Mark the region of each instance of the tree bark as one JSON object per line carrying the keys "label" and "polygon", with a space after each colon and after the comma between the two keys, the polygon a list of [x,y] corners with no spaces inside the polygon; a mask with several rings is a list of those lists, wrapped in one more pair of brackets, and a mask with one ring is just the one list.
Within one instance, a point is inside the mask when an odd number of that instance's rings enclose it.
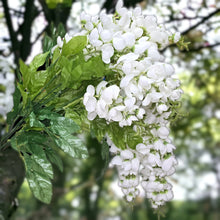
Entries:
{"label": "tree bark", "polygon": [[8,220],[16,209],[17,208],[16,199],[15,199],[19,191],[25,175],[25,168],[22,160],[20,157],[18,152],[9,147],[7,149],[0,151],[0,220]]}

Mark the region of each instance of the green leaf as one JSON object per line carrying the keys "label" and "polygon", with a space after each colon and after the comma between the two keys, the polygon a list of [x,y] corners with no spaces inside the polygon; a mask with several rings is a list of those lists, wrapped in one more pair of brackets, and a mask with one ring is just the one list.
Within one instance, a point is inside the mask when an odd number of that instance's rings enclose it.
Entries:
{"label": "green leaf", "polygon": [[29,123],[30,127],[33,127],[42,128],[46,126],[37,119],[35,114],[33,113],[35,112],[31,112],[31,114],[29,116]]}
{"label": "green leaf", "polygon": [[62,173],[63,171],[63,164],[61,159],[58,153],[59,152],[56,152],[51,148],[49,146],[45,148],[45,152],[49,160],[57,166]]}
{"label": "green leaf", "polygon": [[39,92],[41,88],[43,88],[44,85],[48,77],[48,70],[38,71],[37,70],[38,68],[44,64],[49,53],[50,52],[45,52],[47,53],[37,55],[33,60],[29,67],[28,67],[21,59],[19,63],[20,65],[20,70],[22,74],[23,78],[23,84],[18,84],[18,87],[22,95],[24,104],[25,106],[27,99],[28,95],[31,99],[32,100]]}
{"label": "green leaf", "polygon": [[31,72],[37,71],[37,69],[45,63],[47,57],[50,52],[48,50],[48,52],[41,54],[38,55],[34,57],[33,61],[31,62],[30,67]]}
{"label": "green leaf", "polygon": [[80,139],[74,135],[80,128],[76,123],[69,118],[61,117],[59,114],[52,112],[48,109],[42,109],[39,113],[38,119],[42,121],[46,119],[50,120],[46,130],[51,137],[53,139],[57,146],[72,157],[77,158],[86,158],[88,154],[86,146],[84,144],[81,139]]}
{"label": "green leaf", "polygon": [[42,109],[40,109],[37,113],[37,118],[40,120],[50,119],[51,120],[55,120],[59,117],[62,117],[57,113],[50,110],[52,109],[46,108]]}
{"label": "green leaf", "polygon": [[126,147],[127,142],[126,141],[126,127],[121,128],[118,124],[117,122],[113,122],[111,123],[110,123],[108,127],[108,131],[107,131],[109,136],[113,142],[117,147],[121,149],[125,149]]}
{"label": "green leaf", "polygon": [[127,135],[126,136],[126,141],[129,147],[133,149],[136,149],[136,145],[140,143],[143,143],[143,138],[138,134],[134,131],[132,127],[127,127],[126,130]]}
{"label": "green leaf", "polygon": [[92,121],[91,128],[92,132],[94,133],[97,138],[99,142],[101,142],[103,138],[106,134],[108,129],[106,122],[104,119],[96,118],[96,119]]}
{"label": "green leaf", "polygon": [[17,87],[19,90],[22,96],[23,106],[24,109],[27,103],[28,98],[28,94],[27,94],[23,85],[19,83],[18,82]]}
{"label": "green leaf", "polygon": [[84,61],[84,63],[82,65],[82,71],[83,75],[81,79],[83,80],[87,80],[96,77],[101,77],[105,76],[109,74],[107,70],[106,66],[103,62],[101,56],[91,57],[88,61]]}
{"label": "green leaf", "polygon": [[24,89],[27,88],[28,85],[30,80],[30,76],[29,67],[20,59],[19,61],[20,71],[22,75],[23,79],[23,83]]}
{"label": "green leaf", "polygon": [[60,49],[57,47],[56,47],[53,53],[52,62],[53,64],[55,62],[60,55]]}
{"label": "green leaf", "polygon": [[72,134],[80,129],[79,128],[78,125],[71,120],[63,117],[60,117],[50,121],[50,129],[54,135],[54,140],[58,147],[60,148],[66,153],[75,158],[86,158],[88,154],[87,149],[82,140]]}
{"label": "green leaf", "polygon": [[73,60],[70,60],[63,56],[60,59],[60,65],[62,65],[62,69],[61,76],[62,84],[64,88],[67,87],[71,87],[71,84],[74,84],[80,77],[82,73],[82,71],[78,71],[74,68],[73,67],[75,64]]}
{"label": "green leaf", "polygon": [[112,122],[108,124],[106,124],[105,120],[96,118],[92,123],[92,132],[94,132],[97,139],[101,142],[105,135],[108,134],[111,139],[116,146],[121,149],[125,149],[127,145],[131,148],[134,149],[138,143],[142,143],[143,141],[142,137],[134,131],[132,127],[127,127],[129,126],[124,127],[120,127],[117,122]]}
{"label": "green leaf", "polygon": [[48,177],[41,174],[37,172],[33,169],[33,171],[29,170],[26,173],[26,177],[28,181],[30,188],[36,198],[45,203],[48,204],[51,202],[52,194],[52,185]]}
{"label": "green leaf", "polygon": [[43,51],[44,53],[51,50],[54,45],[53,44],[53,39],[47,35],[46,35],[43,40]]}
{"label": "green leaf", "polygon": [[64,39],[64,43],[62,49],[62,54],[63,56],[74,55],[82,51],[85,47],[87,43],[87,37],[85,36],[75,36],[77,37],[73,37],[67,44],[65,40]]}
{"label": "green leaf", "polygon": [[27,132],[23,131],[18,133],[11,139],[11,144],[14,149],[20,152],[23,157],[26,169],[26,176],[31,190],[35,196],[37,198],[41,201],[46,203],[50,203],[52,195],[52,185],[50,181],[53,177],[53,172],[51,163],[48,160],[42,146],[47,140],[46,136],[38,132],[34,131],[29,131]]}

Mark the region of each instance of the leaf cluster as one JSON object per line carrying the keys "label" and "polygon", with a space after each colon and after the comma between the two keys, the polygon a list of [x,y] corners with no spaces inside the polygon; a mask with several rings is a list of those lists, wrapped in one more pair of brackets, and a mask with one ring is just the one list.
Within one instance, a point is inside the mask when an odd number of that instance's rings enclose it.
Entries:
{"label": "leaf cluster", "polygon": [[[64,40],[62,49],[57,46],[52,54],[50,51],[37,55],[29,66],[20,60],[21,82],[18,83],[14,95],[14,108],[7,116],[7,121],[9,125],[8,132],[2,140],[0,150],[6,147],[10,144],[15,150],[19,152],[24,162],[26,170],[26,175],[30,188],[35,196],[37,198],[43,202],[50,203],[52,196],[52,186],[51,182],[53,175],[52,163],[56,165],[62,171],[63,167],[59,152],[61,150],[65,153],[74,158],[86,158],[88,154],[86,146],[77,134],[83,130],[90,129],[87,122],[86,113],[82,103],[82,98],[87,86],[101,81],[108,72],[107,65],[104,64],[100,56],[95,56],[85,61],[83,50],[87,44],[87,36],[75,36],[68,43]],[[103,156],[108,162],[108,155],[107,148],[103,146]]]}

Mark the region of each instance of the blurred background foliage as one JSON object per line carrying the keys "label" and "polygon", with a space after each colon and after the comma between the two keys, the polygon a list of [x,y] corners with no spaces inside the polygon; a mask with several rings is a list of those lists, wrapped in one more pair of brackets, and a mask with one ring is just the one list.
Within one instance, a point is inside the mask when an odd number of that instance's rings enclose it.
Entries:
{"label": "blurred background foliage", "polygon": [[[220,214],[220,29],[220,0],[124,0],[126,7],[133,7],[139,3],[145,14],[157,15],[159,23],[163,23],[171,31],[178,31],[190,42],[189,51],[177,49],[171,45],[161,51],[169,62],[173,63],[176,69],[177,77],[181,79],[183,91],[181,113],[179,120],[172,123],[171,128],[174,142],[177,148],[176,153],[179,163],[176,174],[171,178],[174,188],[175,199],[160,211],[166,220],[220,220]],[[135,205],[131,206],[124,201],[117,185],[117,172],[113,169],[105,169],[105,165],[101,155],[101,145],[89,135],[86,139],[90,157],[85,160],[73,160],[66,155],[61,155],[64,162],[64,172],[62,173],[54,167],[55,173],[53,198],[50,205],[43,204],[36,200],[30,192],[25,180],[13,205],[16,210],[12,217],[13,220],[68,220],[72,219],[87,220],[153,220],[157,218],[146,199],[138,198]],[[103,8],[113,13],[117,0],[94,0],[90,1],[62,0],[1,0],[0,11],[0,54],[7,59],[13,59],[17,68],[19,59],[29,62],[34,55],[42,51],[42,43],[45,37],[55,39],[59,35],[63,36],[66,31],[73,33],[79,30],[79,16],[81,11],[85,10],[89,13],[96,14]],[[7,125],[1,118],[1,130]]]}

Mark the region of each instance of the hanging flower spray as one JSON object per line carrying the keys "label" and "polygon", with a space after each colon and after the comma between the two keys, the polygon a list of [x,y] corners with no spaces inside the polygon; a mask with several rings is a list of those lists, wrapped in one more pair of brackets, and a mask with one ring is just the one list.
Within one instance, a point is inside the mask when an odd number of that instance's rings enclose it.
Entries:
{"label": "hanging flower spray", "polygon": [[119,182],[118,183],[128,202],[132,202],[139,193],[139,185],[145,190],[146,197],[150,199],[154,208],[156,208],[173,198],[172,185],[167,181],[166,177],[174,174],[177,161],[173,153],[175,147],[169,137],[169,126],[170,117],[174,111],[173,107],[173,103],[179,100],[182,92],[179,80],[173,78],[174,68],[169,64],[165,62],[165,58],[160,54],[159,49],[166,47],[170,41],[173,43],[179,42],[180,37],[179,33],[171,34],[165,29],[157,24],[157,19],[153,16],[144,16],[139,7],[132,10],[125,9],[120,0],[116,7],[116,13],[113,15],[108,15],[102,11],[99,17],[92,17],[84,13],[81,16],[81,21],[84,25],[84,32],[88,37],[88,44],[84,51],[92,56],[93,53],[101,53],[103,62],[109,64],[109,68],[116,73],[117,78],[111,81],[103,80],[95,87],[93,85],[89,85],[83,99],[83,103],[88,113],[88,119],[92,121],[97,117],[105,120],[106,124],[116,122],[121,128],[129,126],[142,137],[141,141],[131,148],[126,144],[121,148],[115,144],[111,137],[106,133],[107,142],[110,147],[110,152],[115,155],[110,164],[117,166]]}

